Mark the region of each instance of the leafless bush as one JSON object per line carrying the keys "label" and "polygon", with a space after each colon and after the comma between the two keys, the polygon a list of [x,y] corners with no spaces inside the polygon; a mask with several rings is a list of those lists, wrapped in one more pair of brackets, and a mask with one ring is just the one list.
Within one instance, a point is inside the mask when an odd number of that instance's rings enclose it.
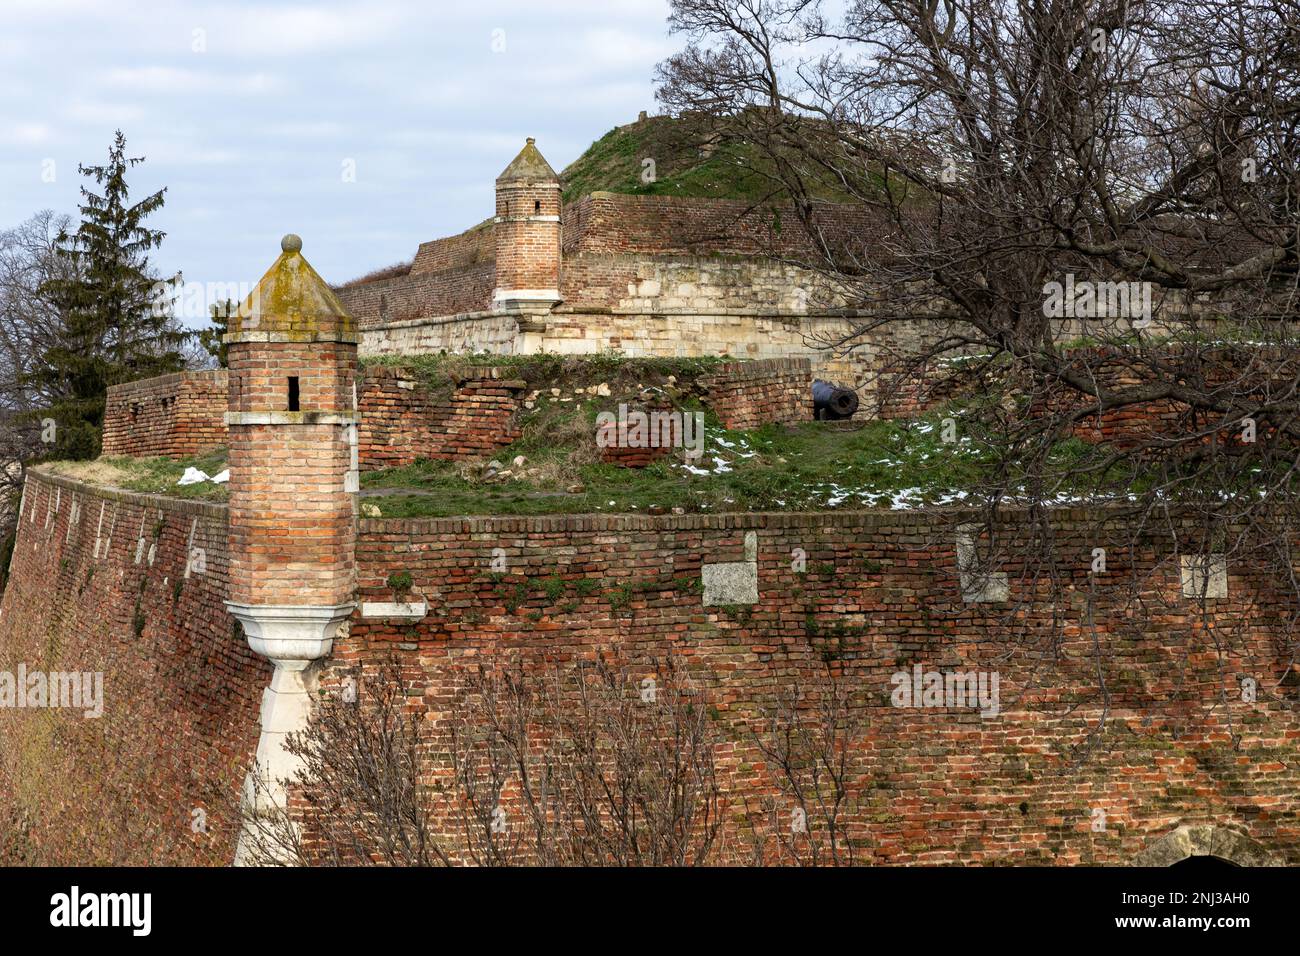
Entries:
{"label": "leafless bush", "polygon": [[[641,866],[702,864],[710,858],[721,825],[720,792],[714,766],[712,721],[706,703],[676,666],[666,662],[633,671],[601,663],[552,666],[533,674],[517,666],[486,667],[467,675],[452,717],[449,751],[443,754],[421,740],[419,710],[410,705],[399,666],[391,661],[356,682],[356,700],[332,692],[322,696],[305,731],[291,735],[287,749],[303,763],[295,779],[272,786],[252,773],[246,803],[262,807],[247,819],[242,860],[253,864],[422,866],[435,864]],[[451,772],[435,786],[427,781],[440,765]]]}
{"label": "leafless bush", "polygon": [[453,735],[454,798],[471,859],[480,863],[516,863],[528,859],[551,865],[623,866],[698,865],[708,861],[719,833],[721,796],[714,763],[714,732],[707,701],[670,659],[636,669],[599,662],[529,674],[519,666],[480,670],[468,680]]}
{"label": "leafless bush", "polygon": [[755,864],[764,865],[773,854],[769,846],[775,844],[775,862],[807,866],[847,866],[855,863],[855,847],[845,822],[848,805],[860,792],[861,783],[853,762],[853,750],[866,728],[862,711],[854,707],[847,687],[828,665],[823,667],[814,680],[789,686],[765,715],[755,739],[779,796],[751,797],[746,801],[752,826],[751,838]]}

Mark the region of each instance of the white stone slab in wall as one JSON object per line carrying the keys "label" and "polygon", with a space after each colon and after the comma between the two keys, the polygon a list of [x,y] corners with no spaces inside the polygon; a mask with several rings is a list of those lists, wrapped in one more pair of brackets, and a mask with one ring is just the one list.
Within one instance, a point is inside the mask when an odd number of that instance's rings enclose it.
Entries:
{"label": "white stone slab in wall", "polygon": [[701,574],[704,593],[702,603],[706,606],[753,604],[758,603],[757,576],[757,532],[750,531],[745,534],[745,560],[740,562],[722,562],[702,565]]}
{"label": "white stone slab in wall", "polygon": [[393,618],[411,620],[421,619],[427,615],[427,602],[362,602],[361,607],[361,617],[366,618]]}
{"label": "white stone slab in wall", "polygon": [[962,598],[965,603],[994,603],[1009,601],[1009,585],[1006,573],[981,567],[980,563],[975,529],[970,526],[959,527],[956,542],[956,553]]}
{"label": "white stone slab in wall", "polygon": [[1223,599],[1228,597],[1228,588],[1226,554],[1211,554],[1209,555],[1185,555],[1181,557],[1181,580],[1183,596],[1191,598]]}

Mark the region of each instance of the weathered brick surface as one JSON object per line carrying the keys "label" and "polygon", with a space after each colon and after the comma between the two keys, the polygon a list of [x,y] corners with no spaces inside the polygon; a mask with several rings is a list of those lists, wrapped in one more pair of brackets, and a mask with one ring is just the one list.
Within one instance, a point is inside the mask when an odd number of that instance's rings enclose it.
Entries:
{"label": "weathered brick surface", "polygon": [[373,366],[366,370],[359,394],[362,416],[359,437],[361,470],[407,465],[419,459],[456,460],[485,456],[517,440],[521,435],[518,422],[525,382],[508,378],[509,370],[492,367],[471,370],[445,389],[433,389],[401,368]]}
{"label": "weathered brick surface", "polygon": [[[1010,385],[1001,367],[985,368],[978,359],[963,363],[923,364],[887,378],[879,392],[878,414],[888,418],[911,418],[952,400],[1004,390]],[[1189,405],[1170,399],[1159,399],[1107,410],[1080,418],[1072,424],[1071,434],[1089,443],[1103,442],[1123,448],[1171,436],[1204,433],[1211,421],[1204,412],[1194,411]],[[1232,352],[1208,350],[1181,358],[1175,351],[1162,354],[1171,369],[1178,369],[1181,361],[1190,361],[1184,373],[1189,379],[1202,379],[1208,387],[1228,386],[1237,391],[1256,389],[1259,396],[1286,390],[1294,376],[1291,368],[1272,366],[1268,376],[1262,370],[1271,366],[1261,350],[1253,349],[1234,357]],[[1137,364],[1134,357],[1112,347],[1088,346],[1063,350],[1069,370],[1109,390],[1126,391],[1151,380],[1151,373]],[[1053,389],[1039,389],[1029,410],[1032,415],[1063,415],[1094,402],[1060,382]],[[1240,439],[1241,421],[1231,418],[1230,427],[1219,429],[1218,440],[1231,442]],[[1267,381],[1270,374],[1276,379],[1271,387]],[[1261,435],[1267,426],[1260,424]]]}
{"label": "weathered brick surface", "polygon": [[338,295],[362,329],[417,319],[439,318],[465,313],[477,313],[489,308],[496,282],[495,259],[491,259],[438,272],[416,273],[338,289]]}
{"label": "weathered brick surface", "polygon": [[[418,459],[459,460],[489,455],[520,438],[519,418],[526,383],[512,378],[508,367],[485,367],[462,372],[448,389],[433,389],[406,369],[374,365],[366,369],[358,381],[360,470],[408,465]],[[214,382],[227,386],[227,374],[201,373],[203,405],[183,398],[194,391],[177,375],[135,383],[136,402],[151,408],[188,409],[183,416],[158,416],[130,423],[131,403],[119,396],[106,413],[106,434],[122,435],[105,454],[183,457],[229,441],[224,420],[226,394],[217,402],[206,390]],[[804,359],[728,363],[702,383],[708,390],[705,399],[729,428],[750,428],[772,422],[810,419],[809,362]],[[235,412],[287,406],[287,375],[302,371],[304,361],[313,355],[331,363],[336,360],[334,346],[277,345],[279,360],[248,356],[237,349],[231,367],[240,377]],[[350,378],[298,374],[301,408],[331,408],[350,400]],[[641,468],[667,450],[607,448],[606,460]],[[166,404],[163,397],[183,396]]]}
{"label": "weathered brick surface", "polygon": [[656,461],[674,454],[674,448],[666,445],[637,447],[619,443],[616,436],[617,425],[604,426],[607,433],[606,442],[600,449],[600,458],[602,462],[626,468],[645,468]]}
{"label": "weathered brick surface", "polygon": [[409,274],[417,276],[432,273],[441,273],[491,261],[496,253],[492,223],[487,223],[470,229],[458,235],[421,243]]}
{"label": "weathered brick surface", "polygon": [[138,457],[163,456],[177,458],[198,454],[224,444],[226,439],[223,418],[227,400],[227,373],[223,370],[178,373],[110,387],[107,391],[102,450],[104,455]]}
{"label": "weathered brick surface", "polygon": [[[743,798],[774,793],[773,781],[752,740],[781,688],[815,686],[825,660],[851,689],[865,729],[852,746],[850,769],[854,795],[844,819],[863,863],[1127,863],[1146,845],[1180,824],[1204,822],[1239,829],[1291,864],[1300,863],[1296,696],[1286,648],[1290,606],[1269,575],[1231,567],[1229,599],[1202,606],[1181,596],[1177,558],[1149,542],[1133,540],[1125,521],[1108,524],[1082,509],[1057,513],[1057,558],[1080,598],[1054,604],[1022,566],[1008,566],[1009,603],[963,603],[956,566],[952,516],[939,513],[775,514],[662,517],[596,516],[363,521],[358,544],[361,599],[391,600],[385,580],[396,571],[411,574],[413,598],[429,601],[430,615],[417,623],[354,619],[349,637],[337,643],[326,685],[357,664],[372,664],[391,648],[399,655],[428,735],[431,778],[448,783],[448,728],[467,667],[519,658],[528,669],[604,656],[654,672],[654,660],[671,653],[681,658],[717,712],[718,760],[731,813],[744,813]],[[928,669],[999,671],[1002,714],[988,721],[971,710],[905,710],[890,706],[891,675],[917,663]],[[758,531],[758,604],[745,608],[705,608],[696,589],[702,561],[740,561],[744,531]],[[1144,633],[1133,633],[1128,576],[1136,567],[1151,618]],[[1087,574],[1095,546],[1109,547],[1109,572],[1092,582]],[[1247,674],[1259,679],[1259,703],[1243,703],[1239,682]],[[1094,588],[1096,635],[1085,625],[1088,589]],[[795,548],[806,551],[807,573],[791,570]],[[492,574],[498,547],[507,556],[506,576]],[[1097,807],[1106,812],[1106,830],[1092,831]],[[541,583],[555,576],[565,583],[559,596]]]}
{"label": "weathered brick surface", "polygon": [[18,539],[0,613],[0,669],[13,674],[22,661],[30,671],[103,672],[103,717],[86,720],[79,711],[0,708],[0,805],[19,810],[30,823],[26,833],[15,828],[6,814],[7,844],[26,856],[6,863],[228,865],[233,856],[239,787],[256,746],[261,695],[270,675],[270,664],[254,655],[224,609],[229,579],[225,507],[98,489],[31,470],[28,474]]}
{"label": "weathered brick surface", "polygon": [[[1117,525],[1076,508],[1057,513],[1057,557],[1081,598],[1054,606],[1021,566],[1008,566],[1010,603],[969,605],[961,600],[951,531],[958,518],[938,512],[679,516],[592,516],[362,521],[358,543],[360,599],[389,600],[388,575],[406,571],[431,614],[417,623],[353,618],[322,678],[327,689],[358,664],[373,669],[390,650],[398,654],[425,731],[431,780],[446,782],[450,712],[468,668],[478,661],[519,660],[532,669],[602,656],[653,672],[655,659],[678,656],[717,712],[718,760],[729,808],[775,790],[751,737],[781,687],[815,687],[825,660],[851,689],[864,728],[850,750],[854,796],[845,820],[863,863],[1125,863],[1179,825],[1209,823],[1243,832],[1289,864],[1300,863],[1300,821],[1294,801],[1300,779],[1293,757],[1300,734],[1287,640],[1290,607],[1269,575],[1231,566],[1229,599],[1205,605],[1181,597],[1177,558]],[[257,704],[270,667],[252,654],[222,608],[229,578],[222,507],[92,489],[35,472],[30,475],[11,581],[0,610],[0,665],[105,671],[105,716],[96,722],[61,712],[0,711],[4,798],[26,807],[33,821],[23,843],[33,860],[82,863],[91,844],[116,862],[225,863],[231,858],[236,794],[257,738]],[[902,710],[889,705],[890,675],[915,663],[931,668],[997,670],[1001,680],[1001,716],[990,721],[969,710]],[[740,561],[748,530],[758,532],[758,604],[747,608],[704,607],[696,587],[702,562]],[[1131,632],[1126,582],[1136,568],[1153,618],[1145,633]],[[191,532],[206,552],[205,573],[184,577]],[[1093,546],[1109,546],[1109,574],[1088,580]],[[1259,702],[1241,701],[1240,677],[1259,679]],[[1091,587],[1100,661],[1083,611]],[[208,833],[192,831],[193,809],[205,809]],[[507,555],[505,577],[492,573],[498,547]],[[806,572],[791,568],[795,548],[806,551]],[[1106,812],[1106,830],[1091,830],[1096,807]],[[1048,639],[1053,619],[1064,620],[1059,644]],[[565,582],[563,595],[541,585],[552,576]],[[1107,703],[1095,684],[1098,667],[1106,681]]]}
{"label": "weathered brick surface", "polygon": [[707,391],[705,401],[716,413],[725,428],[742,430],[756,428],[766,424],[812,420],[811,363],[809,359],[792,358],[728,363],[700,382]]}
{"label": "weathered brick surface", "polygon": [[336,422],[314,422],[311,415],[352,415],[357,346],[339,342],[317,342],[309,344],[238,342],[229,345],[230,411],[238,413],[288,412],[287,379],[298,377],[300,393],[299,421],[230,425],[229,432],[230,464],[229,501],[230,516],[231,600],[241,604],[338,605],[351,600],[354,577],[352,541],[354,530],[354,496],[344,485],[352,461],[347,426]]}

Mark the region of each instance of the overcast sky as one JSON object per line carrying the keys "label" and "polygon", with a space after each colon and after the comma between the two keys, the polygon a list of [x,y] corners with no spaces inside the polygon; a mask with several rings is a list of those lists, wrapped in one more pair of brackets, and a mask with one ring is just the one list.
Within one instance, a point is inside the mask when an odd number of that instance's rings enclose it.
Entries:
{"label": "overcast sky", "polygon": [[306,256],[328,281],[339,282],[413,255],[418,242],[463,230],[493,213],[493,180],[531,134],[557,172],[612,127],[634,120],[639,110],[654,112],[653,66],[680,45],[666,32],[667,0],[359,0],[311,3],[178,2],[136,3],[125,0],[0,0],[0,228],[10,227],[43,207],[76,213],[79,163],[103,163],[115,127],[124,130],[130,154],[148,158],[128,179],[135,199],[166,185],[166,205],[153,222],[169,234],[155,262],[164,273],[182,269],[188,282],[255,282],[278,254],[281,234],[301,233]]}

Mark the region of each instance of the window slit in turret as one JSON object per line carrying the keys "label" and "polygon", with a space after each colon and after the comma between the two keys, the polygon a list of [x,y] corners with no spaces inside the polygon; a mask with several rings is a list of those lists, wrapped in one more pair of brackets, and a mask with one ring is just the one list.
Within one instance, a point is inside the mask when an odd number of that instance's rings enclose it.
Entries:
{"label": "window slit in turret", "polygon": [[299,411],[299,377],[292,376],[288,378],[288,411]]}

